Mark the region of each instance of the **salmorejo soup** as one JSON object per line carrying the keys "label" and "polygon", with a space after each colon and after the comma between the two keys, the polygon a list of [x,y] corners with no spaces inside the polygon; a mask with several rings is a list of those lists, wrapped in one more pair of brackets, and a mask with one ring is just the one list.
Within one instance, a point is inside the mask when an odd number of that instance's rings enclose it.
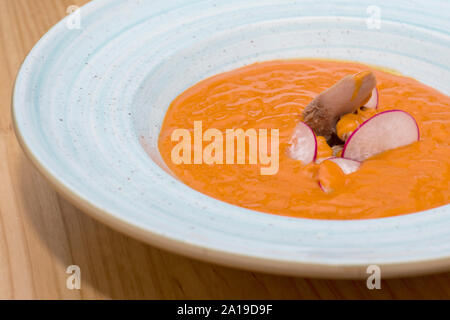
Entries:
{"label": "salmorejo soup", "polygon": [[184,183],[201,192],[217,199],[249,209],[280,215],[321,219],[361,219],[386,217],[416,212],[450,203],[450,97],[443,94],[413,79],[358,63],[309,59],[301,60],[273,61],[258,63],[211,77],[188,89],[175,99],[168,110],[159,136],[159,150],[168,167]]}

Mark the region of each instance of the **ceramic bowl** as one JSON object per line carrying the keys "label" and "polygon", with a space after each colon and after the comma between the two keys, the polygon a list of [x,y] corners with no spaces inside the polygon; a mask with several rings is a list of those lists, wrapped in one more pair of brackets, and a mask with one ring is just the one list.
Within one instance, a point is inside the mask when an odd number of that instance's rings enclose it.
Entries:
{"label": "ceramic bowl", "polygon": [[345,1],[238,0],[216,1],[174,0],[154,1],[130,0],[96,0],[83,7],[53,27],[30,52],[17,77],[13,100],[13,115],[18,138],[27,155],[57,190],[83,210],[104,223],[131,236],[161,248],[206,261],[252,270],[302,276],[337,278],[365,278],[368,265],[379,265],[384,277],[402,276],[450,269],[450,205],[422,212],[390,218],[352,221],[330,221],[284,217],[252,211],[213,199],[186,186],[168,172],[157,149],[157,138],[166,110],[173,99],[183,91],[208,76],[258,61],[285,58],[313,57],[352,60],[396,69],[445,93],[450,94],[450,8],[448,2],[432,0],[412,5],[409,1],[361,1],[349,3]]}

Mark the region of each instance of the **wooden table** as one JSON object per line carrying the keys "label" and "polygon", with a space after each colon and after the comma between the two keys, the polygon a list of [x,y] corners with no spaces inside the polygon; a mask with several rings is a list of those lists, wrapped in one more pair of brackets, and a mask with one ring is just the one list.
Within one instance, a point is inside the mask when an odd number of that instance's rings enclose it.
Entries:
{"label": "wooden table", "polygon": [[[14,79],[22,61],[31,48],[48,29],[65,15],[69,5],[83,5],[88,0],[0,0],[0,299],[7,299],[181,299],[243,299],[247,298],[308,299],[345,299],[450,298],[450,273],[423,277],[382,281],[382,290],[368,290],[365,281],[345,281],[315,280],[278,276],[237,270],[197,261],[162,251],[127,237],[93,220],[60,197],[39,174],[24,155],[16,140],[11,123],[10,106],[11,95]],[[81,290],[67,290],[65,269],[70,265],[78,265],[81,269]]]}

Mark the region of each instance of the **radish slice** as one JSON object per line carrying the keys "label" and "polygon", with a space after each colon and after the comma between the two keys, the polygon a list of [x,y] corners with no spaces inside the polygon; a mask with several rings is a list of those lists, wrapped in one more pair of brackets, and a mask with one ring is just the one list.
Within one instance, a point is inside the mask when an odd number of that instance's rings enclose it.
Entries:
{"label": "radish slice", "polygon": [[309,164],[315,160],[317,155],[317,140],[315,135],[312,129],[308,125],[303,122],[299,122],[294,130],[293,136],[292,136],[289,149],[289,153],[292,158],[301,161],[305,164]]}
{"label": "radish slice", "polygon": [[370,157],[383,152],[389,150],[408,145],[419,140],[420,136],[418,126],[415,120],[409,113],[399,110],[389,110],[377,114],[364,122],[357,128],[347,140],[342,153],[342,157],[353,160],[362,161]]}
{"label": "radish slice", "polygon": [[378,91],[376,87],[372,90],[372,92],[371,96],[367,103],[362,107],[364,107],[372,109],[377,109],[379,100],[378,93]]}
{"label": "radish slice", "polygon": [[361,164],[359,161],[335,157],[331,157],[323,161],[323,164],[326,165],[326,161],[332,162],[338,166],[342,172],[337,172],[329,171],[326,166],[322,166],[319,169],[318,174],[319,182],[318,180],[319,187],[326,193],[331,193],[334,189],[342,187],[344,184],[344,180],[341,180],[340,176],[350,174],[358,170]]}
{"label": "radish slice", "polygon": [[333,157],[326,160],[332,161],[338,165],[346,175],[350,174],[358,170],[361,164],[361,162],[349,159],[348,159]]}
{"label": "radish slice", "polygon": [[319,181],[318,180],[318,184],[320,188],[323,192],[327,193],[331,190],[329,190],[323,186],[321,182]]}

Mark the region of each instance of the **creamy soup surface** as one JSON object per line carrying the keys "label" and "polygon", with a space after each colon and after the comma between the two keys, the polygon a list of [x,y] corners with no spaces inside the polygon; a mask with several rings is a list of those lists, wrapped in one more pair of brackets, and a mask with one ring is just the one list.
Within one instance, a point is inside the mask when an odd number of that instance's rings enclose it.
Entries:
{"label": "creamy soup surface", "polygon": [[[413,79],[357,63],[322,60],[299,60],[259,62],[258,63],[217,75],[200,82],[184,92],[173,101],[166,114],[159,138],[159,150],[169,169],[183,182],[194,189],[212,197],[242,207],[268,213],[294,217],[322,219],[362,219],[387,217],[416,212],[444,205],[450,203],[450,97]],[[342,186],[327,194],[319,187],[317,175],[320,165],[316,163],[306,165],[289,157],[287,150],[294,128],[301,118],[302,110],[317,94],[330,87],[346,75],[358,73],[364,70],[372,70],[376,75],[379,94],[378,112],[393,109],[399,109],[409,112],[417,121],[420,131],[420,141],[407,146],[385,152],[365,160],[357,171],[343,177]],[[234,128],[251,129],[279,129],[279,167],[277,173],[272,175],[261,175],[261,164],[175,164],[170,156],[177,142],[172,140],[172,133],[175,129],[184,128],[193,130],[195,121],[202,121],[202,129],[214,128],[223,131]]]}

